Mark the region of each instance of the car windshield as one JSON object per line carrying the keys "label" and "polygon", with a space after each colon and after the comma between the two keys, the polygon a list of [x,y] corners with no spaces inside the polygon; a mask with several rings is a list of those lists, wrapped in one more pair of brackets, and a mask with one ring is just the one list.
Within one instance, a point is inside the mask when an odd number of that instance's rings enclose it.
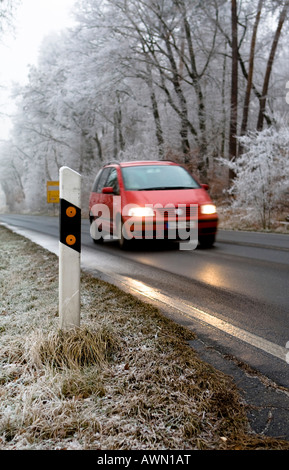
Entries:
{"label": "car windshield", "polygon": [[123,167],[122,172],[125,189],[131,191],[154,190],[192,189],[200,188],[200,186],[193,178],[183,167],[175,165],[138,165],[140,166]]}

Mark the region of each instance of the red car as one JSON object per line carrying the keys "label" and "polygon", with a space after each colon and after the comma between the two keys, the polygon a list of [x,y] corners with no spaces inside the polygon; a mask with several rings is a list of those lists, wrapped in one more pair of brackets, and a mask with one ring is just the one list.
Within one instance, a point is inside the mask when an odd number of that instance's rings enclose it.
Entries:
{"label": "red car", "polygon": [[169,161],[130,161],[128,162],[116,162],[105,165],[98,173],[94,181],[89,201],[90,233],[93,240],[99,242],[106,238],[117,238],[121,247],[126,247],[131,239],[163,239],[195,241],[206,247],[212,246],[217,232],[218,218],[216,207],[212,202],[207,190],[207,185],[201,185],[182,165]]}

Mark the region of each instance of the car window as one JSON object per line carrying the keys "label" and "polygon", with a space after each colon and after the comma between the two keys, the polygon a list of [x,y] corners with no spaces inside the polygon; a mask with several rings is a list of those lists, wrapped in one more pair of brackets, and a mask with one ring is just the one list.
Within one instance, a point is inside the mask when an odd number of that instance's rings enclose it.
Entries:
{"label": "car window", "polygon": [[112,187],[114,191],[115,194],[119,194],[119,188],[117,170],[114,168],[112,168],[105,183],[105,186]]}
{"label": "car window", "polygon": [[122,168],[123,179],[126,190],[143,190],[188,189],[195,189],[200,187],[187,170],[180,166],[174,165],[142,165],[138,166],[134,166]]}
{"label": "car window", "polygon": [[111,169],[111,168],[108,167],[103,169],[101,174],[99,178],[96,187],[96,191],[94,192],[101,192],[103,187],[107,185],[105,184],[109,173]]}
{"label": "car window", "polygon": [[100,176],[102,172],[102,168],[101,171],[100,169],[96,176],[92,187],[92,192],[97,192],[96,189],[97,191],[97,186]]}

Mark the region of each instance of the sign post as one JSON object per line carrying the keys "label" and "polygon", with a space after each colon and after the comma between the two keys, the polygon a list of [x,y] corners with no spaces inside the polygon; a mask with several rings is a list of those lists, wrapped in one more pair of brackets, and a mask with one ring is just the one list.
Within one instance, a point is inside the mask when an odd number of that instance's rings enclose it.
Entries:
{"label": "sign post", "polygon": [[80,263],[81,241],[81,176],[76,172],[67,167],[62,167],[59,172],[60,186],[60,229],[59,252],[59,306],[60,328],[66,329],[80,326]]}

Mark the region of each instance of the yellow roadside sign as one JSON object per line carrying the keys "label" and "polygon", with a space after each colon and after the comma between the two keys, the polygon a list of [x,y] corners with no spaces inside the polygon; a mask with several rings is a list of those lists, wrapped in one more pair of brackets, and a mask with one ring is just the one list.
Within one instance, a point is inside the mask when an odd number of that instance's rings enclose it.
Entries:
{"label": "yellow roadside sign", "polygon": [[59,181],[47,181],[47,203],[59,203]]}

